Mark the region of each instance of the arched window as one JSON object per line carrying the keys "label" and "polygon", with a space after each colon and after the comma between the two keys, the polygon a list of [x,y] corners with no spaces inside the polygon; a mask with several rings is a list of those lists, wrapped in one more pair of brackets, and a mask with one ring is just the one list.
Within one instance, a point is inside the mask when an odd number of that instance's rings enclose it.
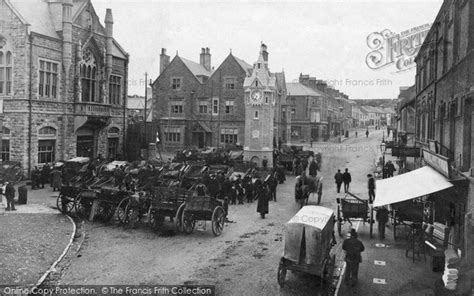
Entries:
{"label": "arched window", "polygon": [[9,161],[10,159],[10,129],[6,128],[8,127],[3,126],[2,129],[2,138],[1,155],[2,161]]}
{"label": "arched window", "polygon": [[38,164],[50,163],[55,161],[55,150],[56,138],[57,132],[55,128],[48,126],[41,128],[38,132]]}
{"label": "arched window", "polygon": [[87,49],[83,52],[83,59],[81,69],[81,75],[82,97],[82,102],[96,102],[98,98],[98,84],[97,66],[96,61],[92,53]]}
{"label": "arched window", "polygon": [[115,127],[111,127],[108,131],[108,136],[111,137],[117,137],[119,136],[119,132],[120,132],[119,128]]}
{"label": "arched window", "polygon": [[11,95],[12,93],[12,67],[13,61],[12,54],[10,51],[2,50],[0,48],[0,95]]}

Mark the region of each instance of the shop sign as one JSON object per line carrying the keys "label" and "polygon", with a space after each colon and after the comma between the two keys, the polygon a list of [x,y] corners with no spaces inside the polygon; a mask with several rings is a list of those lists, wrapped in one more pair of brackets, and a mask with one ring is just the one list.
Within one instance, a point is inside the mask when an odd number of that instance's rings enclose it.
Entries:
{"label": "shop sign", "polygon": [[416,147],[393,147],[391,148],[392,152],[392,156],[401,157],[420,157],[420,148]]}
{"label": "shop sign", "polygon": [[425,149],[423,149],[423,158],[426,164],[430,165],[430,166],[449,179],[451,174],[450,173],[450,166],[449,159],[445,157]]}

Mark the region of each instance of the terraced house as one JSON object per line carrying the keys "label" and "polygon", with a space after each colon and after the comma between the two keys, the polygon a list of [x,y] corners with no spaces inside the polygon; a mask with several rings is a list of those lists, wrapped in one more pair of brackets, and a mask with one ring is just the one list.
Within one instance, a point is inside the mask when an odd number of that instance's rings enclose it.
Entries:
{"label": "terraced house", "polygon": [[[158,122],[160,127],[163,149],[169,151],[185,148],[195,147],[199,148],[208,147],[214,147],[231,148],[237,145],[243,146],[245,137],[245,95],[243,86],[245,78],[250,76],[254,67],[241,59],[230,53],[215,70],[211,65],[211,54],[209,48],[201,48],[199,64],[176,54],[172,61],[166,53],[166,49],[162,49],[160,57],[160,74],[153,83],[153,120]],[[290,121],[287,115],[285,77],[283,72],[275,74],[278,88],[274,120],[274,134],[279,136],[284,142],[288,139]]]}
{"label": "terraced house", "polygon": [[129,56],[113,37],[113,19],[111,9],[107,10],[105,17],[105,27],[101,23],[90,0],[0,0],[0,98],[3,102],[2,160],[21,161],[25,170],[29,171],[35,166],[77,156],[94,157],[98,155],[115,158],[122,153],[123,141],[126,119],[125,109]]}

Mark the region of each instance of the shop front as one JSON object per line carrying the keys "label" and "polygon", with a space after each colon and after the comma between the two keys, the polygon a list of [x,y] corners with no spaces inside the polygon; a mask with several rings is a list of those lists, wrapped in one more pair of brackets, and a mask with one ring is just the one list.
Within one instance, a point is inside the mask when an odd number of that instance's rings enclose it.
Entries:
{"label": "shop front", "polygon": [[[375,208],[389,205],[392,212],[392,218],[399,223],[407,222],[412,225],[416,223],[420,226],[422,238],[426,247],[432,256],[433,271],[445,273],[452,268],[457,269],[462,276],[460,267],[466,253],[465,234],[466,224],[465,217],[469,194],[469,181],[462,175],[453,170],[448,158],[441,156],[427,149],[422,149],[421,154],[424,166],[409,172],[391,178],[376,181],[376,197],[373,204]],[[443,286],[456,290],[456,281],[446,281]],[[440,273],[440,282],[442,277]]]}

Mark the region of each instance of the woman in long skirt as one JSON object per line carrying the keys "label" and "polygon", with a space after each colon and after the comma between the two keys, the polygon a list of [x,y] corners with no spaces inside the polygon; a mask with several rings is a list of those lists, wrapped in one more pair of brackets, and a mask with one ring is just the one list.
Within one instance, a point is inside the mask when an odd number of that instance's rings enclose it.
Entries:
{"label": "woman in long skirt", "polygon": [[269,193],[267,188],[268,187],[263,184],[261,180],[257,180],[255,186],[256,184],[257,192],[258,203],[257,206],[257,212],[259,212],[263,220],[265,217],[265,215],[269,213]]}

